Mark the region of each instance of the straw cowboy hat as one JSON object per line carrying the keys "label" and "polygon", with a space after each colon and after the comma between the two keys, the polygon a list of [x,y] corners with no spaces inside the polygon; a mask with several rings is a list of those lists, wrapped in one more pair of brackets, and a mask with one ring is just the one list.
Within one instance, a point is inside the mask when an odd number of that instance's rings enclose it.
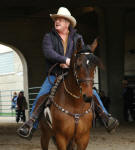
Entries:
{"label": "straw cowboy hat", "polygon": [[72,16],[71,15],[71,14],[68,9],[64,7],[60,7],[58,10],[57,14],[50,14],[50,16],[52,19],[53,20],[54,20],[59,17],[61,17],[65,18],[70,21],[70,22],[73,28],[74,27],[76,26],[76,19]]}

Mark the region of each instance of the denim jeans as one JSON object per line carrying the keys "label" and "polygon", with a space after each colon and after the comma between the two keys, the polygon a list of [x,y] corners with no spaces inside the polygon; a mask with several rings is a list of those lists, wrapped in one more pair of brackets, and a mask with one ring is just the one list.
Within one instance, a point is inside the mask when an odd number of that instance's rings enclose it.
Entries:
{"label": "denim jeans", "polygon": [[93,89],[93,95],[95,95],[99,103],[102,108],[103,111],[108,115],[109,114],[103,104],[101,99],[100,98],[97,92],[95,92],[97,91]]}

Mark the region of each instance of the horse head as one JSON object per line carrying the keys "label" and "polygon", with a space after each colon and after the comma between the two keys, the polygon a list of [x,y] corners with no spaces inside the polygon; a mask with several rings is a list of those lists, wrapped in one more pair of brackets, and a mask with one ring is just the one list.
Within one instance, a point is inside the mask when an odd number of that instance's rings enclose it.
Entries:
{"label": "horse head", "polygon": [[78,86],[79,86],[81,95],[84,101],[87,102],[91,102],[93,94],[93,89],[94,77],[94,73],[96,66],[100,66],[100,62],[98,58],[93,54],[88,46],[82,46],[81,41],[81,39],[80,38],[77,42],[76,49],[73,54],[72,56],[71,63],[71,67],[73,71],[74,76]]}

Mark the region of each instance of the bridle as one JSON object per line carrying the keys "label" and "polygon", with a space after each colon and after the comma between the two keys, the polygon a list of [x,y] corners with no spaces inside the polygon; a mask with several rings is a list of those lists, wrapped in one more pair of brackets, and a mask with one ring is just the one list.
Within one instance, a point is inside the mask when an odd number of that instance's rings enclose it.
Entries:
{"label": "bridle", "polygon": [[[93,55],[93,53],[89,52],[80,52],[82,53],[78,53],[74,54],[75,60],[75,62],[73,68],[73,73],[76,80],[77,84],[79,87],[80,91],[80,95],[82,94],[82,90],[81,83],[84,82],[92,82],[93,84],[93,78],[92,77],[85,79],[81,79],[79,78],[76,70],[78,69],[76,69],[77,67],[77,62],[76,64],[77,58],[79,55]],[[80,96],[78,96],[69,91],[66,86],[65,82],[63,79],[64,87],[65,89],[68,94],[69,94],[73,97],[77,99],[81,98],[80,97]]]}

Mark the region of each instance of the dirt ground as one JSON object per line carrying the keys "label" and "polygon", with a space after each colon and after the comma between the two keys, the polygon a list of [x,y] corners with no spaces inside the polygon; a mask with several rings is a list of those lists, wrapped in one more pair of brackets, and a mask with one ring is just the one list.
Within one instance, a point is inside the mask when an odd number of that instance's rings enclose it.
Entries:
{"label": "dirt ground", "polygon": [[[87,148],[87,150],[135,150],[135,123],[126,123],[128,124],[120,125],[120,126],[115,133],[111,134],[108,134],[104,128],[105,127],[99,126],[97,127],[92,129],[91,132],[89,144]],[[40,145],[40,133],[38,133],[39,131],[36,133],[31,141],[28,141],[24,139],[22,139],[16,135],[16,130],[20,125],[19,123],[19,125],[12,123],[0,123],[0,150],[41,150]],[[50,140],[49,149],[52,150],[56,150],[56,148],[52,142]]]}

